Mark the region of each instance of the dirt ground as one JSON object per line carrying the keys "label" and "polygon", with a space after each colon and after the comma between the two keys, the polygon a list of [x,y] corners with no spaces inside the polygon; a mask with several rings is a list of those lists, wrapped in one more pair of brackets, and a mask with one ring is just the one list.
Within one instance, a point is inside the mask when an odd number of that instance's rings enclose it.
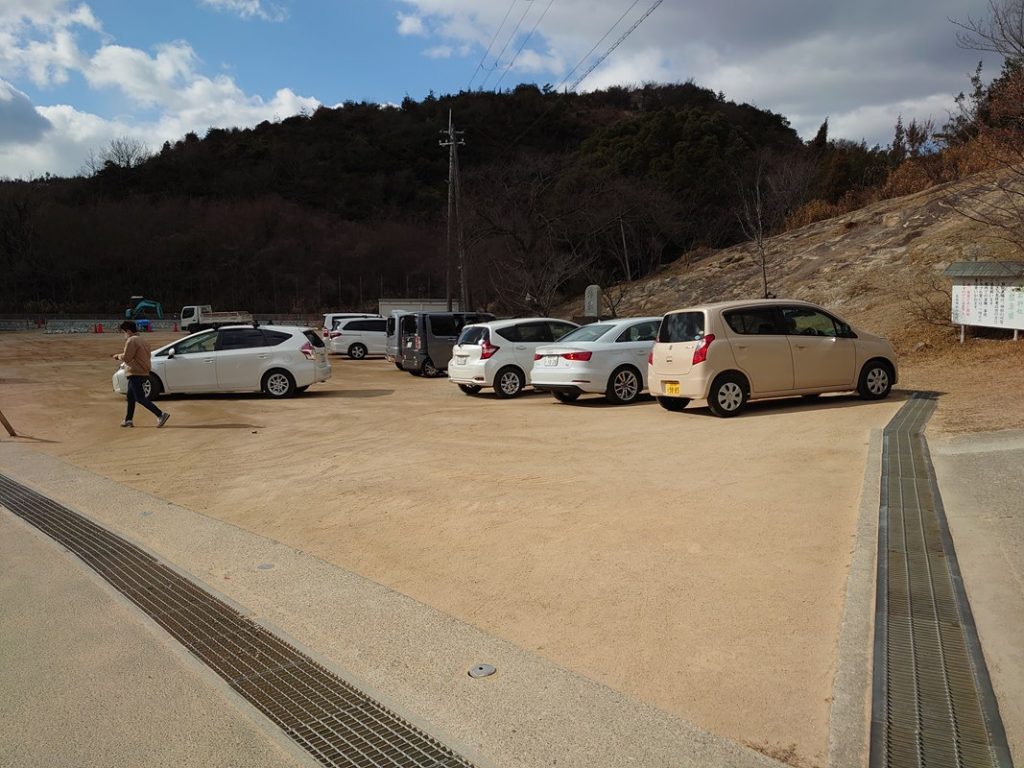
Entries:
{"label": "dirt ground", "polygon": [[[618,408],[588,397],[571,406],[534,393],[514,401],[465,396],[448,381],[413,378],[381,360],[352,361],[335,356],[333,380],[289,401],[273,402],[255,395],[176,397],[162,403],[173,417],[164,431],[143,411],[134,430],[119,429],[124,400],[109,387],[120,339],[112,335],[49,336],[33,332],[0,335],[0,409],[39,449],[107,477],[293,546],[368,577],[595,680],[712,730],[801,765],[824,765],[836,645],[870,431],[886,425],[905,397],[870,404],[849,396],[754,404],[740,419],[718,420],[701,407],[668,414],[651,401]],[[933,428],[950,432],[1024,426],[1019,379],[1024,347],[978,343],[942,355],[961,355],[954,366],[925,351],[904,362],[904,385],[943,392]],[[153,346],[172,337],[153,334]]]}

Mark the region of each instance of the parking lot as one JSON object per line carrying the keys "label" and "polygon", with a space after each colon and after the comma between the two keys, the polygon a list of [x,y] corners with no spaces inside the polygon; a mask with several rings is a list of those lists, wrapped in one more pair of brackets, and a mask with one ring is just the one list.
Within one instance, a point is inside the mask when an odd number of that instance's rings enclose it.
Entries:
{"label": "parking lot", "polygon": [[0,337],[4,412],[19,431],[36,438],[38,448],[83,468],[287,544],[372,579],[594,680],[714,731],[799,764],[825,762],[829,706],[844,593],[871,430],[883,427],[903,402],[900,395],[872,404],[847,396],[755,403],[739,419],[719,420],[697,405],[681,413],[667,413],[650,400],[619,408],[588,397],[571,406],[537,394],[503,402],[489,394],[468,397],[444,379],[413,378],[380,359],[354,361],[334,356],[334,378],[293,399],[275,402],[253,395],[172,397],[161,404],[174,418],[161,432],[144,412],[133,430],[119,429],[124,400],[110,392],[111,352],[121,348],[118,336],[51,336],[25,332]]}

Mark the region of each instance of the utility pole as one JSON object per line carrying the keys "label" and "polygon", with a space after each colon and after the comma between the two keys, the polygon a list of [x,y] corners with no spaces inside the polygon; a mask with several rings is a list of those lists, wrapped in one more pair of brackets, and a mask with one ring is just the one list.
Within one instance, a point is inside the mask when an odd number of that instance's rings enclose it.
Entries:
{"label": "utility pole", "polygon": [[[440,132],[447,135],[447,140],[438,142],[440,146],[449,148],[448,205],[446,256],[446,300],[448,312],[452,310],[453,303],[451,274],[452,268],[453,221],[457,218],[458,172],[457,147],[466,143],[460,137],[463,132],[454,130],[451,110],[449,110],[449,122],[447,131]],[[468,296],[461,233],[461,222],[460,220],[458,237],[460,294],[461,310],[468,310]]]}

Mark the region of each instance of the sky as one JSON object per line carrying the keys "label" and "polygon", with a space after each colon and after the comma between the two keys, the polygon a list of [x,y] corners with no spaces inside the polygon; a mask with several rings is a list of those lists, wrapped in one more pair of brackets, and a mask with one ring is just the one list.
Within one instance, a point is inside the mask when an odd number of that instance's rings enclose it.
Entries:
{"label": "sky", "polygon": [[[785,116],[804,139],[810,139],[827,117],[830,136],[885,146],[891,142],[896,118],[931,120],[941,127],[982,55],[957,47],[954,20],[987,17],[988,0],[664,0],[576,86],[576,81],[655,4],[652,0],[170,0],[0,0],[0,179],[76,175],[115,138],[142,140],[153,152],[191,131],[202,137],[209,128],[248,127],[352,100],[387,104],[470,89],[505,90],[525,82],[586,91],[609,86],[692,81],[726,96]],[[991,78],[1000,63],[987,57],[984,72]]]}

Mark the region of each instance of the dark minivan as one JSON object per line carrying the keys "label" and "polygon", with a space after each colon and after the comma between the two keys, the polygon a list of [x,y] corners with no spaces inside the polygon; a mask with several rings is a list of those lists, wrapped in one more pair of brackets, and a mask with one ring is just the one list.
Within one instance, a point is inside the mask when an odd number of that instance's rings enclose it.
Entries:
{"label": "dark minivan", "polygon": [[402,369],[416,376],[422,375],[430,377],[441,375],[448,367],[454,346],[464,326],[494,320],[494,314],[482,312],[415,312],[399,316],[401,345],[400,354],[398,361]]}

